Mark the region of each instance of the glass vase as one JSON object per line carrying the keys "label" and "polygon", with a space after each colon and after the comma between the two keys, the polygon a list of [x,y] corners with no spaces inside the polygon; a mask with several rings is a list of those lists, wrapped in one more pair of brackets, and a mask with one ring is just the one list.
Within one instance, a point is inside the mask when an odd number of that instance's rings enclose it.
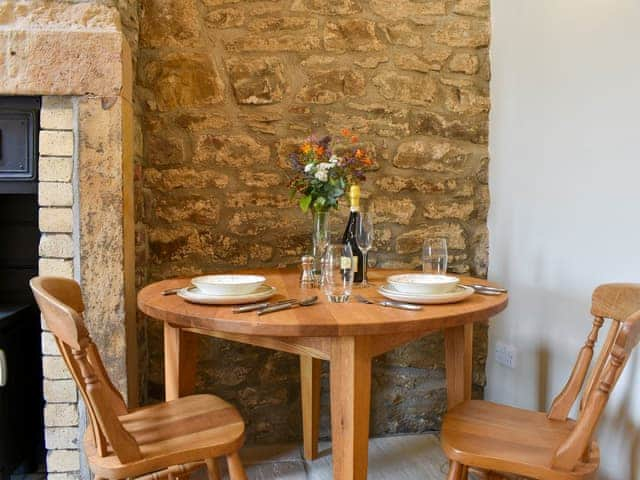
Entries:
{"label": "glass vase", "polygon": [[330,242],[329,219],[329,210],[315,210],[314,208],[312,216],[313,225],[312,238],[313,249],[312,254],[314,259],[313,270],[315,277],[319,279],[320,278],[322,263],[322,259],[327,247]]}

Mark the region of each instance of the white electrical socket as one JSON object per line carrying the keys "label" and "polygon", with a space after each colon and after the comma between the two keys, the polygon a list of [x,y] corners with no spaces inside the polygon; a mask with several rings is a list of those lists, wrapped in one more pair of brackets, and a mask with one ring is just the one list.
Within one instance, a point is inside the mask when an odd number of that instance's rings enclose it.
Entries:
{"label": "white electrical socket", "polygon": [[495,349],[495,358],[496,362],[509,368],[516,368],[516,363],[517,351],[514,346],[505,344],[499,341],[497,341]]}

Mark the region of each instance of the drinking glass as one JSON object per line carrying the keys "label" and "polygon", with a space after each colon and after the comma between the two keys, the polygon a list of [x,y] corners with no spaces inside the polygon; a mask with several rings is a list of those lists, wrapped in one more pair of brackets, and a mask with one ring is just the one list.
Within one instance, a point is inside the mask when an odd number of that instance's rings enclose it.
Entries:
{"label": "drinking glass", "polygon": [[423,272],[431,274],[440,274],[445,275],[447,271],[448,256],[447,249],[447,242],[445,238],[439,238],[435,239],[428,239],[424,241],[423,245],[422,260]]}
{"label": "drinking glass", "polygon": [[359,217],[356,226],[356,242],[358,246],[363,253],[363,279],[360,287],[365,287],[369,286],[367,277],[368,263],[368,251],[372,248],[374,237],[374,232],[373,215],[370,213],[362,213]]}
{"label": "drinking glass", "polygon": [[348,302],[352,290],[354,274],[353,257],[353,253],[349,243],[345,244],[332,244],[327,247],[322,266],[322,289],[331,303],[343,303]]}

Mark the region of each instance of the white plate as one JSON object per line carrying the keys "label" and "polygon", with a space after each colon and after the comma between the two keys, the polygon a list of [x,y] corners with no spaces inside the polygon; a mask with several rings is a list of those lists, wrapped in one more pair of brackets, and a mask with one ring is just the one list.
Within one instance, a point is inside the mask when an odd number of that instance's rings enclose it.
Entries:
{"label": "white plate", "polygon": [[410,294],[431,295],[454,292],[459,281],[458,277],[443,275],[416,273],[406,274],[394,275],[387,278],[389,285],[397,290],[397,291]]}
{"label": "white plate", "polygon": [[466,286],[459,285],[455,291],[442,294],[427,295],[421,294],[411,294],[400,292],[391,286],[387,285],[378,288],[378,292],[385,297],[392,300],[410,303],[423,304],[442,304],[459,302],[474,294],[474,289]]}
{"label": "white plate", "polygon": [[219,275],[206,275],[193,278],[191,281],[201,292],[212,295],[241,295],[255,293],[265,282],[265,277],[257,275],[233,274],[223,274]]}
{"label": "white plate", "polygon": [[257,302],[268,299],[276,293],[276,288],[268,285],[263,285],[256,291],[248,294],[238,295],[212,295],[202,292],[196,287],[192,287],[184,288],[178,291],[177,295],[187,301],[192,303],[216,305],[222,305],[243,304]]}

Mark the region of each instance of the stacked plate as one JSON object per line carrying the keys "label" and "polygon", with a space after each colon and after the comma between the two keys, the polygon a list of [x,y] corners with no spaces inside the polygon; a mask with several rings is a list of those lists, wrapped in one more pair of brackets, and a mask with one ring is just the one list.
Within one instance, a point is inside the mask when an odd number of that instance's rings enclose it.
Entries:
{"label": "stacked plate", "polygon": [[241,304],[257,302],[267,299],[274,295],[277,290],[273,287],[265,284],[265,277],[257,275],[228,274],[226,275],[210,275],[197,277],[192,279],[192,286],[179,290],[176,294],[185,300],[193,303],[222,305]]}
{"label": "stacked plate", "polygon": [[459,284],[459,278],[444,275],[422,274],[417,273],[415,274],[406,274],[390,276],[387,280],[388,284],[379,288],[378,291],[383,296],[393,300],[404,302],[422,304],[438,304],[453,303],[461,301],[465,299],[474,293],[474,289]]}

